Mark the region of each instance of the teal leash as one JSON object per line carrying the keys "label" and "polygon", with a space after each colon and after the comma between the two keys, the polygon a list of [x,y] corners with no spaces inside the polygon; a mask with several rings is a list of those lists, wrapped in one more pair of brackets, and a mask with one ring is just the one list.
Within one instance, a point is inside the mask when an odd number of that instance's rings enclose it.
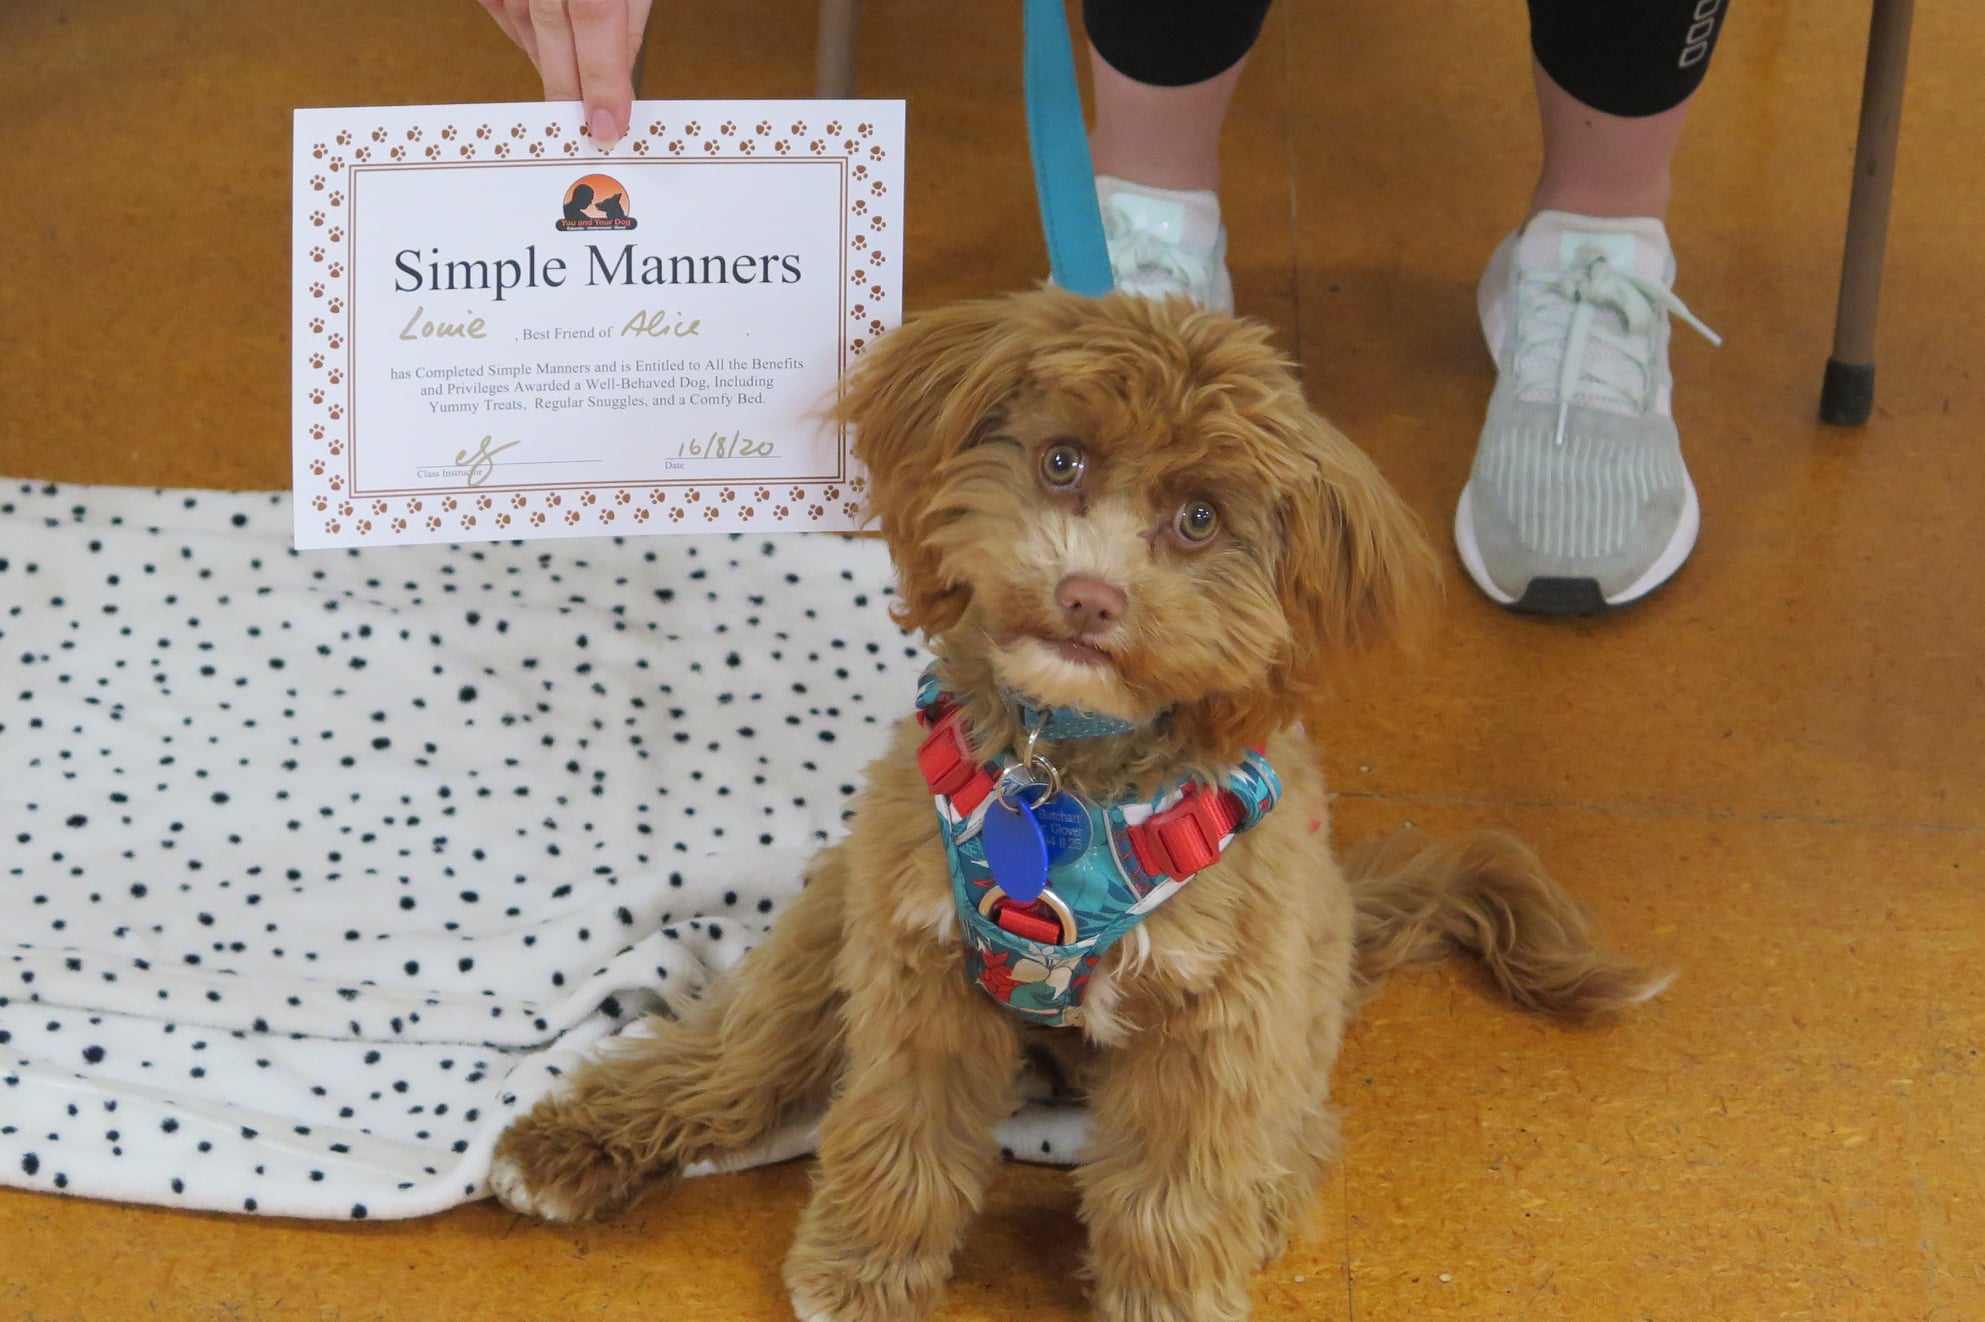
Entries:
{"label": "teal leash", "polygon": [[1061,0],[1025,0],[1024,17],[1025,44],[1024,79],[1029,140],[1042,223],[1054,284],[1076,293],[1098,298],[1115,288],[1105,239],[1067,21]]}

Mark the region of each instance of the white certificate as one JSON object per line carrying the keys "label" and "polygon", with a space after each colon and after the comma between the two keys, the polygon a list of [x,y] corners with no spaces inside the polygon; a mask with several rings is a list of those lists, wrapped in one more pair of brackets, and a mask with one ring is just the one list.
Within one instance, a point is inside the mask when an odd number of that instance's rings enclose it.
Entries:
{"label": "white certificate", "polygon": [[628,136],[603,153],[571,105],[517,104],[298,110],[295,121],[293,334],[295,539],[298,548],[640,533],[853,529],[864,484],[843,429],[825,419],[842,373],[900,314],[904,117],[901,101],[637,102]]}

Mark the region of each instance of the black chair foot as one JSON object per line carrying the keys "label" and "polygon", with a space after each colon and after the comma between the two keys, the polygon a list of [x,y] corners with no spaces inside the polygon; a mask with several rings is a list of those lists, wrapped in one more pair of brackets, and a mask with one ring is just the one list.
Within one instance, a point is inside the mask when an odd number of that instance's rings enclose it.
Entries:
{"label": "black chair foot", "polygon": [[1872,412],[1874,400],[1875,367],[1874,363],[1858,364],[1844,363],[1830,357],[1825,367],[1819,415],[1824,423],[1837,426],[1859,426],[1867,422]]}

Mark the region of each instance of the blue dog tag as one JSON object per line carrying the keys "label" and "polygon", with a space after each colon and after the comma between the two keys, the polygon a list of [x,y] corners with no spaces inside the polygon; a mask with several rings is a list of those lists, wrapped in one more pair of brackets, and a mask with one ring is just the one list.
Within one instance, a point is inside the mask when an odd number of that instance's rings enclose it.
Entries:
{"label": "blue dog tag", "polygon": [[1051,866],[1066,863],[1086,853],[1092,841],[1093,831],[1088,807],[1073,793],[1064,792],[1037,805],[1033,811],[1047,841]]}
{"label": "blue dog tag", "polygon": [[1033,809],[1022,800],[988,804],[982,823],[981,835],[985,856],[994,880],[1008,897],[1019,903],[1029,903],[1038,898],[1046,886],[1049,868],[1047,843]]}

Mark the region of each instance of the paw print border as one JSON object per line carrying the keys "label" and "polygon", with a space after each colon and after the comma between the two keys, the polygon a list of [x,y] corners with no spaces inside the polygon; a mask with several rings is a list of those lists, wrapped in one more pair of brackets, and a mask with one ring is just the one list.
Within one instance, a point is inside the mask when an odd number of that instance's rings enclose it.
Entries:
{"label": "paw print border", "polygon": [[294,482],[298,546],[311,547],[687,532],[843,530],[859,525],[866,480],[842,443],[835,476],[707,478],[377,491],[358,489],[357,376],[351,312],[356,292],[351,247],[363,177],[373,171],[583,162],[654,165],[677,159],[764,165],[787,160],[838,164],[842,195],[839,285],[841,374],[893,321],[900,299],[900,268],[874,240],[900,212],[901,164],[877,137],[877,102],[638,103],[628,135],[609,152],[598,151],[575,116],[546,111],[526,117],[516,105],[385,108],[297,112],[292,350]]}

